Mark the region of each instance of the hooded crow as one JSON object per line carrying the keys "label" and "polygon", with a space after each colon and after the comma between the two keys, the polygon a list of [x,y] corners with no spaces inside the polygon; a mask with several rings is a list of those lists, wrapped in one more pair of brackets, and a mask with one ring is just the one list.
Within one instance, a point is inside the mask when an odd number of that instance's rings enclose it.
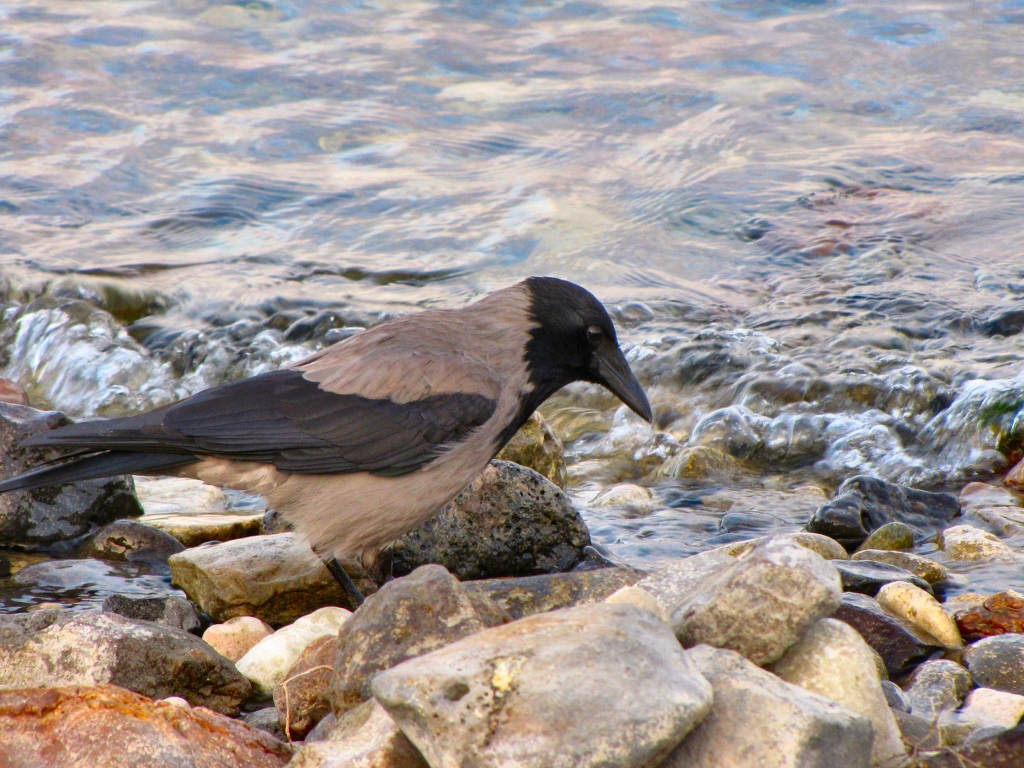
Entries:
{"label": "hooded crow", "polygon": [[51,463],[0,483],[0,493],[126,473],[180,476],[263,495],[271,506],[291,522],[357,603],[362,598],[335,558],[359,554],[368,568],[390,542],[433,516],[475,478],[545,400],[564,385],[581,380],[603,385],[646,421],[653,418],[649,402],[619,348],[613,323],[603,305],[583,287],[552,277],[532,277],[459,310],[428,310],[389,321],[328,347],[287,368],[206,390],[179,402],[136,416],[78,423],[30,437],[21,445],[71,450],[62,463]]}

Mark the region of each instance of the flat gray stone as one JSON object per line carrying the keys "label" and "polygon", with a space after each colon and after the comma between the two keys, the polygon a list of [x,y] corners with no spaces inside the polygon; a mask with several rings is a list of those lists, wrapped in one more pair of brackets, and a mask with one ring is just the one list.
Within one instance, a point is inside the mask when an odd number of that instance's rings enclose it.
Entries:
{"label": "flat gray stone", "polygon": [[133,621],[115,614],[99,613],[72,613],[67,611],[49,610],[0,617],[0,688],[8,689],[45,686],[114,684],[154,699],[176,696],[225,714],[237,714],[241,704],[250,696],[251,684],[230,662],[197,637],[184,631],[148,622]]}
{"label": "flat gray stone", "polygon": [[713,687],[714,697],[711,712],[660,765],[664,768],[867,768],[871,759],[874,732],[870,721],[823,697],[786,682],[754,665],[737,653],[701,645],[686,653]]}
{"label": "flat gray stone", "polygon": [[689,661],[668,627],[650,611],[634,606],[601,603],[530,616],[513,623],[483,631],[434,652],[409,661],[375,677],[372,693],[434,768],[519,766],[523,768],[585,768],[589,766],[654,767],[709,712],[712,689]]}
{"label": "flat gray stone", "polygon": [[767,540],[709,579],[672,612],[672,624],[681,643],[686,647],[703,644],[736,650],[755,663],[766,664],[775,661],[818,620],[831,614],[840,604],[842,589],[838,572],[831,564],[812,551],[791,541]]}

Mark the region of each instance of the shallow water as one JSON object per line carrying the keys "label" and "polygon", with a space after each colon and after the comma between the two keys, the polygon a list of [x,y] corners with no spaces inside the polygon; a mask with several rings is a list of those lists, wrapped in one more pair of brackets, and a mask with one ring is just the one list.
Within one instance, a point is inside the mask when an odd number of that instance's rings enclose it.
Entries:
{"label": "shallow water", "polygon": [[[7,306],[0,327],[0,366],[27,389],[34,404],[88,417],[134,412],[239,377],[277,367],[386,317],[430,306],[457,306],[530,274],[555,274],[583,283],[614,308],[623,341],[657,408],[656,434],[634,422],[602,393],[578,386],[544,407],[567,441],[574,497],[582,504],[613,482],[630,481],[653,487],[657,503],[646,517],[607,508],[586,510],[595,538],[621,558],[645,566],[735,538],[798,527],[818,503],[804,485],[831,491],[845,478],[862,472],[909,484],[957,490],[971,478],[993,478],[1024,447],[1024,237],[1024,2],[914,3],[722,0],[714,3],[571,2],[12,2],[0,7],[0,260]],[[673,457],[699,445],[722,450],[734,463],[712,470],[664,470]]]}

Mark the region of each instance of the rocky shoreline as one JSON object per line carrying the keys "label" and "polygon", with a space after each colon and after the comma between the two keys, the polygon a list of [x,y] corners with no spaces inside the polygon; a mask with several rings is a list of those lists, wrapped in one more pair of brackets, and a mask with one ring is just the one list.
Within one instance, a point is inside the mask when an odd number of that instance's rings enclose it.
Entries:
{"label": "rocky shoreline", "polygon": [[[396,578],[379,588],[355,561],[343,564],[368,597],[362,606],[351,605],[319,561],[272,513],[185,518],[168,512],[185,486],[168,484],[160,514],[144,515],[130,478],[63,488],[55,494],[13,494],[0,501],[6,574],[0,589],[49,584],[60,600],[36,600],[0,619],[0,764],[18,766],[134,765],[364,767],[501,765],[741,768],[747,766],[902,767],[1019,766],[1024,758],[1024,596],[1010,590],[982,595],[961,589],[972,566],[1024,565],[1015,537],[1024,530],[1024,511],[1016,495],[1024,468],[1011,469],[1001,486],[971,482],[958,495],[920,491],[864,476],[849,479],[807,519],[805,530],[726,544],[645,572],[612,562],[593,546],[585,523],[564,491],[566,472],[558,439],[538,416],[491,467],[432,522],[395,543]],[[0,403],[0,452],[6,473],[33,459],[12,447],[30,433],[62,424],[60,415]],[[111,593],[98,605],[76,598],[76,578],[105,568],[128,584],[144,578],[168,583],[163,597]],[[649,498],[641,486],[616,485],[597,501],[632,509]],[[936,545],[929,555],[911,551],[925,536]]]}

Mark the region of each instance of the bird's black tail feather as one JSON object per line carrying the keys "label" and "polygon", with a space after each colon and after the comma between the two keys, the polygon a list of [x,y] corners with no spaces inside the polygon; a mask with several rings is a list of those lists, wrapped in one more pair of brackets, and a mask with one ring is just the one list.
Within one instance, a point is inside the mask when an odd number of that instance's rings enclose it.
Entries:
{"label": "bird's black tail feather", "polygon": [[126,451],[104,451],[54,465],[49,464],[0,483],[0,494],[18,490],[27,490],[79,481],[126,474],[138,474],[167,471],[199,461],[199,457],[188,454],[151,453]]}

